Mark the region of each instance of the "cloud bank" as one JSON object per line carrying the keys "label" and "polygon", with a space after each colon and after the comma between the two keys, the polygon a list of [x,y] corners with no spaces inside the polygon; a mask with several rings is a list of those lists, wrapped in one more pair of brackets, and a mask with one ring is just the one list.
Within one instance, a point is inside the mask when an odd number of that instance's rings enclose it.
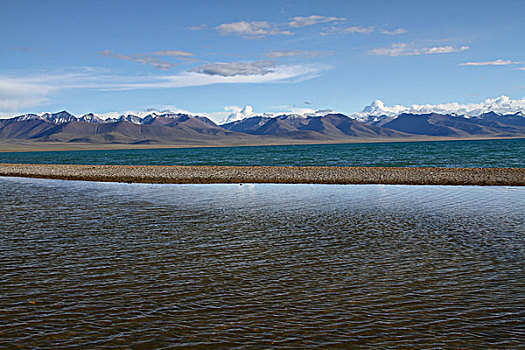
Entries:
{"label": "cloud bank", "polygon": [[191,31],[199,31],[204,30],[207,26],[206,24],[202,24],[200,25],[192,26],[188,28],[187,29]]}
{"label": "cloud bank", "polygon": [[186,61],[193,60],[193,53],[177,50],[162,50],[149,53],[145,54],[140,54],[126,55],[114,53],[109,50],[98,51],[99,55],[129,61],[136,62],[140,63],[144,65],[148,64],[155,68],[163,70],[167,70],[174,67],[178,65],[178,63],[168,62],[164,60],[159,59],[159,57],[171,57],[180,60]]}
{"label": "cloud bank", "polygon": [[250,22],[244,21],[238,21],[240,22],[229,23],[220,25],[215,27],[215,30],[222,34],[227,35],[237,35],[248,38],[259,38],[268,35],[292,35],[291,31],[284,30],[275,25],[271,24],[266,21],[254,21]]}
{"label": "cloud bank", "polygon": [[349,26],[345,27],[337,26],[332,26],[320,32],[321,35],[342,34],[355,34],[353,33],[362,34],[369,34],[374,32],[378,32],[382,34],[394,36],[403,34],[408,33],[408,30],[402,28],[398,28],[391,31],[387,30],[383,30],[379,31],[375,27],[371,26],[367,27],[359,26]]}
{"label": "cloud bank", "polygon": [[177,50],[159,50],[161,51],[156,51],[151,53],[151,55],[163,56],[180,57],[192,57],[195,55],[194,54],[189,52]]}
{"label": "cloud bank", "polygon": [[53,87],[43,85],[28,83],[14,79],[0,79],[0,117],[12,116],[8,113],[15,111],[45,105],[49,102],[48,95],[55,90]]}
{"label": "cloud bank", "polygon": [[454,114],[472,116],[477,116],[484,113],[493,112],[500,114],[513,114],[525,111],[525,98],[514,100],[504,95],[497,98],[484,100],[483,102],[466,104],[455,103],[415,105],[408,107],[400,105],[387,106],[380,100],[376,100],[362,110],[363,112],[353,113],[349,116],[359,119],[366,118],[370,116],[395,116],[402,113],[425,114],[429,113],[450,114]]}
{"label": "cloud bank", "polygon": [[346,18],[330,17],[323,16],[317,15],[312,15],[307,17],[303,17],[297,16],[292,18],[287,24],[289,27],[296,28],[310,26],[322,23],[337,22],[346,21]]}
{"label": "cloud bank", "polygon": [[212,63],[200,66],[193,69],[191,71],[206,75],[228,77],[240,76],[261,75],[272,73],[275,66],[273,62],[269,61],[259,61],[255,62],[251,62],[245,63],[241,62],[223,63],[225,62]]}
{"label": "cloud bank", "polygon": [[163,70],[167,70],[174,67],[179,64],[167,62],[160,59],[151,55],[147,55],[139,54],[129,55],[117,54],[113,53],[109,50],[103,50],[98,53],[103,56],[110,57],[122,60],[131,61],[140,63],[144,65],[148,64],[156,68]]}
{"label": "cloud bank", "polygon": [[397,29],[390,31],[386,30],[382,30],[381,33],[387,35],[396,36],[394,35],[399,35],[403,34],[408,33],[408,30],[401,28],[397,28]]}
{"label": "cloud bank", "polygon": [[523,64],[524,62],[515,61],[498,59],[493,61],[477,62],[467,62],[459,64],[462,66],[499,66],[510,65]]}
{"label": "cloud bank", "polygon": [[[319,33],[323,35],[352,33],[365,34],[376,32],[387,35],[394,36],[404,34],[409,31],[403,28],[398,28],[390,30],[385,29],[381,30],[371,26],[343,26],[347,22],[347,18],[342,17],[314,15],[309,16],[296,16],[291,18],[288,22],[278,23],[272,23],[268,21],[248,21],[244,20],[236,22],[220,24],[213,29],[224,35],[237,35],[249,39],[260,38],[271,35],[295,35],[291,30],[298,29],[306,27],[324,25]],[[196,27],[191,27],[190,30],[201,30],[205,26],[198,26]]]}
{"label": "cloud bank", "polygon": [[303,56],[307,56],[311,57],[329,55],[333,55],[333,52],[323,51],[313,51],[291,50],[279,50],[277,51],[271,51],[264,54],[267,58],[279,58],[286,57]]}
{"label": "cloud bank", "polygon": [[254,115],[252,106],[248,105],[241,109],[240,107],[234,106],[228,106],[223,109],[226,111],[231,111],[231,112],[220,124],[224,124],[248,118]]}
{"label": "cloud bank", "polygon": [[278,24],[265,21],[241,21],[221,24],[215,27],[216,31],[224,35],[237,35],[248,39],[261,38],[270,35],[294,35],[289,29],[294,29],[326,23],[346,22],[346,18],[342,18],[330,16],[312,15],[307,17],[298,16],[294,17],[285,23]]}
{"label": "cloud bank", "polygon": [[373,49],[368,52],[371,55],[399,56],[407,56],[422,55],[439,54],[459,52],[464,51],[470,48],[467,46],[456,47],[452,46],[439,46],[418,48],[414,48],[409,45],[405,43],[394,43],[391,47],[383,48],[377,48]]}
{"label": "cloud bank", "polygon": [[142,76],[116,75],[98,72],[97,70],[86,70],[79,73],[51,73],[35,75],[17,76],[0,76],[0,112],[6,115],[25,109],[44,105],[49,103],[53,94],[63,91],[86,89],[104,91],[178,88],[219,84],[250,84],[303,81],[319,76],[320,72],[330,67],[322,65],[304,65],[300,64],[286,65],[276,65],[270,61],[258,61],[252,62],[212,63],[174,74],[166,74]]}
{"label": "cloud bank", "polygon": [[355,33],[362,34],[367,34],[371,33],[375,31],[375,27],[348,26],[350,27],[332,27],[320,32],[321,35],[340,34],[346,34],[350,33],[351,34]]}

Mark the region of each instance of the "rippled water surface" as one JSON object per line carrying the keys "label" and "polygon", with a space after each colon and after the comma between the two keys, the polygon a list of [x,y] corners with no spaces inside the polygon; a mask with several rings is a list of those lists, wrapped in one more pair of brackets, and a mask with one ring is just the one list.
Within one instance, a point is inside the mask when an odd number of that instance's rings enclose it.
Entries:
{"label": "rippled water surface", "polygon": [[398,167],[525,167],[525,139],[505,140],[418,142],[320,145],[285,146],[227,147],[172,149],[70,151],[50,152],[20,152],[0,153],[0,163],[86,164],[163,165],[236,165],[259,166],[375,166]]}
{"label": "rippled water surface", "polygon": [[160,185],[71,182],[0,177],[0,348],[315,348],[520,348],[525,342],[525,187],[476,187],[277,185]]}

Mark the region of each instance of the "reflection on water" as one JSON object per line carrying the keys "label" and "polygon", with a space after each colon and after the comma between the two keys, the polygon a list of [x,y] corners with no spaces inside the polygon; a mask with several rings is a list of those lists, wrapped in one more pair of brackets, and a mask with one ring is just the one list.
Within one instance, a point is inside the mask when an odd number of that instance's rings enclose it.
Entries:
{"label": "reflection on water", "polygon": [[518,348],[525,342],[525,188],[392,186],[260,185],[159,185],[69,182],[49,180],[0,178],[0,296],[0,347],[61,348],[80,346],[91,348],[221,348],[398,347]]}

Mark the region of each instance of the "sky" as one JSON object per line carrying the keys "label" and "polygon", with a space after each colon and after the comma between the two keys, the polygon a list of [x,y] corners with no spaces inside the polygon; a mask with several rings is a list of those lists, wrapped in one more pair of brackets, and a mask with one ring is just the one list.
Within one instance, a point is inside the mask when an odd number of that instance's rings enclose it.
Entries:
{"label": "sky", "polygon": [[219,122],[233,112],[239,114],[294,112],[330,109],[347,114],[359,112],[376,100],[387,106],[435,105],[440,104],[474,104],[503,96],[508,101],[525,101],[525,1],[350,1],[267,0],[263,1],[107,1],[52,1],[0,0],[0,118],[21,114],[66,110],[77,115],[89,113],[113,114],[150,109],[180,111],[206,115]]}

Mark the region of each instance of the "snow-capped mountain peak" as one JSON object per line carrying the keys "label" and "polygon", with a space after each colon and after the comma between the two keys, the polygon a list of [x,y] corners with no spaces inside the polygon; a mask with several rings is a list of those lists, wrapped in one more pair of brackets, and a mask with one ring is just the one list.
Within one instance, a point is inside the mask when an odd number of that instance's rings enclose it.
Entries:
{"label": "snow-capped mountain peak", "polygon": [[93,113],[88,113],[90,114],[86,114],[78,118],[79,121],[93,123],[103,123],[106,121]]}
{"label": "snow-capped mountain peak", "polygon": [[[479,103],[460,104],[455,102],[440,104],[413,105],[409,106],[397,105],[389,106],[381,100],[374,100],[371,104],[364,107],[361,112],[352,113],[348,115],[350,118],[357,119],[363,122],[372,124],[383,123],[387,120],[391,120],[402,114],[413,114],[417,115],[438,114],[460,118],[495,119],[505,117],[525,117],[525,97],[521,99],[512,99],[506,96],[502,96],[492,99],[487,99]],[[121,114],[115,112],[103,114],[90,113],[77,117],[65,110],[55,113],[24,114],[11,119],[18,121],[43,120],[56,124],[61,124],[76,121],[92,123],[107,123],[125,121],[137,124],[151,124],[158,118],[170,118],[177,119],[183,117],[199,117],[182,110],[173,111],[165,110],[149,109],[145,111],[126,112]],[[308,108],[290,108],[288,112],[272,113],[256,113],[251,105],[247,105],[242,108],[235,106],[224,107],[228,116],[218,124],[222,125],[254,117],[269,118],[281,118],[294,119],[320,117],[339,112],[329,109],[316,110]],[[209,113],[200,114],[217,122],[218,115],[224,115],[225,112]]]}
{"label": "snow-capped mountain peak", "polygon": [[60,124],[78,120],[78,118],[68,112],[64,110],[53,114],[47,113],[41,116],[43,118],[55,124]]}

